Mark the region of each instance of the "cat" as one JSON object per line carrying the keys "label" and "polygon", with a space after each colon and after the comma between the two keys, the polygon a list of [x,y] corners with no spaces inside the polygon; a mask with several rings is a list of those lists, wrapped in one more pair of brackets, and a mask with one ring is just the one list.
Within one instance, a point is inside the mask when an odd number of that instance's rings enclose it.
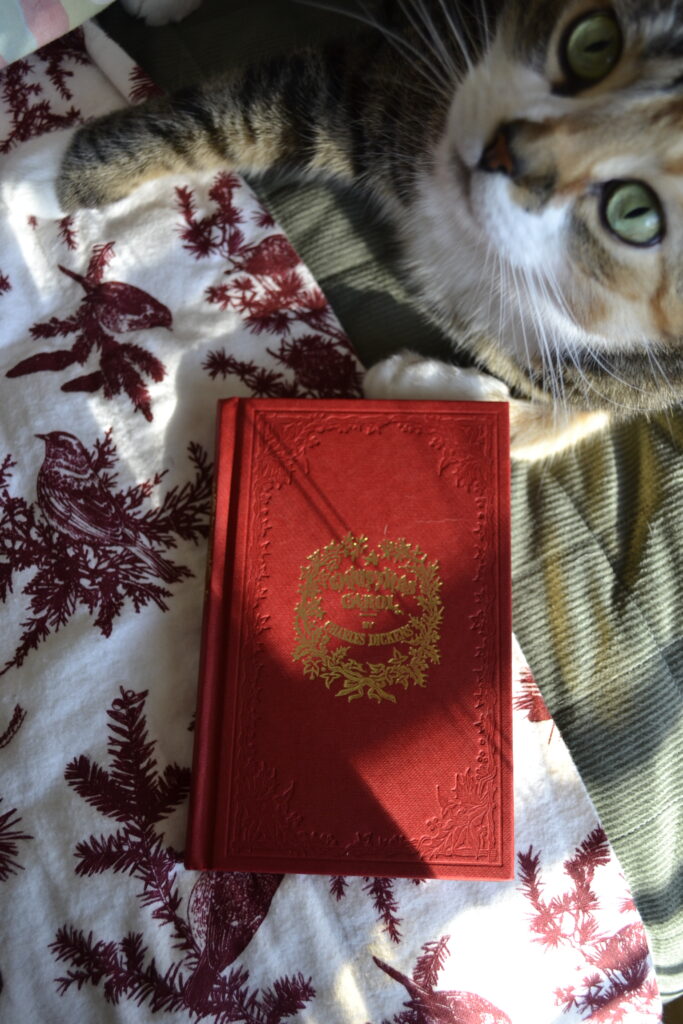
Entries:
{"label": "cat", "polygon": [[[376,199],[398,232],[409,277],[424,310],[446,330],[453,343],[454,365],[402,351],[367,370],[366,396],[510,401],[512,450],[522,457],[544,457],[617,418],[677,405],[683,388],[683,0],[528,0],[395,0],[378,15],[360,14],[370,24],[348,41],[272,59],[140,106],[114,112],[71,132],[54,134],[51,166],[43,149],[17,173],[53,216],[116,202],[149,178],[201,168],[226,167],[254,174],[276,168],[304,175],[320,175],[364,189]],[[153,17],[152,0],[128,0]]]}

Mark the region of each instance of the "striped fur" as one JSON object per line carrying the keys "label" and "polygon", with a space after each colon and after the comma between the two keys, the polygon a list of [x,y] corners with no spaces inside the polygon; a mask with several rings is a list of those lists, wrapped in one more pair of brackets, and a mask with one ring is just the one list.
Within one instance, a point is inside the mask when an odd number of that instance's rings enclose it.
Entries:
{"label": "striped fur", "polygon": [[[624,39],[620,60],[602,82],[579,89],[569,82],[560,54],[561,39],[580,15],[607,7],[599,0],[398,0],[386,4],[377,26],[342,44],[271,60],[146,105],[112,114],[79,129],[64,157],[58,183],[60,204],[66,211],[113,202],[149,178],[198,168],[227,167],[254,173],[275,169],[326,176],[366,188],[393,217],[404,247],[406,265],[425,309],[448,331],[458,352],[508,384],[514,396],[558,408],[605,409],[616,416],[678,404],[683,386],[683,0],[614,0],[613,9]],[[658,194],[667,226],[659,243],[642,247],[626,244],[605,228],[599,197],[608,181],[644,180]],[[482,154],[503,127],[511,155],[508,169],[482,168]],[[543,430],[555,413],[542,412]]]}

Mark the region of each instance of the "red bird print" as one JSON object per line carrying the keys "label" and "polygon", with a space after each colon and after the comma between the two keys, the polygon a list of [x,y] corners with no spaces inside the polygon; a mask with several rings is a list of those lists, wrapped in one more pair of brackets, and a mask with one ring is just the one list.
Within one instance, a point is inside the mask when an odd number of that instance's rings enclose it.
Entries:
{"label": "red bird print", "polygon": [[49,433],[35,435],[46,443],[45,457],[37,477],[38,503],[49,525],[74,543],[98,547],[120,546],[128,549],[166,583],[176,582],[180,577],[178,568],[140,540],[135,521],[127,516],[114,496],[92,467],[87,451],[79,439],[68,432],[54,431]]}
{"label": "red bird print", "polygon": [[463,991],[437,991],[419,984],[376,957],[373,957],[375,964],[391,977],[402,984],[411,998],[405,1005],[417,1013],[420,1024],[511,1024],[510,1017],[484,998],[474,993]]}

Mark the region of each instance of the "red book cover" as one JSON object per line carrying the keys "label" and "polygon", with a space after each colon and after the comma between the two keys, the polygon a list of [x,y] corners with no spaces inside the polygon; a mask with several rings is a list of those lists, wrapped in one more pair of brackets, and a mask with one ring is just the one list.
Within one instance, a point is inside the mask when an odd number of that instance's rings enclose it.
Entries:
{"label": "red book cover", "polygon": [[219,404],[215,510],[206,597],[186,866],[199,869],[509,880],[514,875],[511,737],[511,657],[508,405],[487,403],[229,399]]}

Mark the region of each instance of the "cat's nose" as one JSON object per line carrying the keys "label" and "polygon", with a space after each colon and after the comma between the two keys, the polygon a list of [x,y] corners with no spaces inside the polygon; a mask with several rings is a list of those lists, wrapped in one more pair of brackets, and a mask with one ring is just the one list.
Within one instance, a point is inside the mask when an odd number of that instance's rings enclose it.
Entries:
{"label": "cat's nose", "polygon": [[492,173],[501,172],[510,177],[514,177],[518,169],[518,164],[512,146],[515,129],[514,122],[501,124],[484,150],[478,165],[480,169]]}

